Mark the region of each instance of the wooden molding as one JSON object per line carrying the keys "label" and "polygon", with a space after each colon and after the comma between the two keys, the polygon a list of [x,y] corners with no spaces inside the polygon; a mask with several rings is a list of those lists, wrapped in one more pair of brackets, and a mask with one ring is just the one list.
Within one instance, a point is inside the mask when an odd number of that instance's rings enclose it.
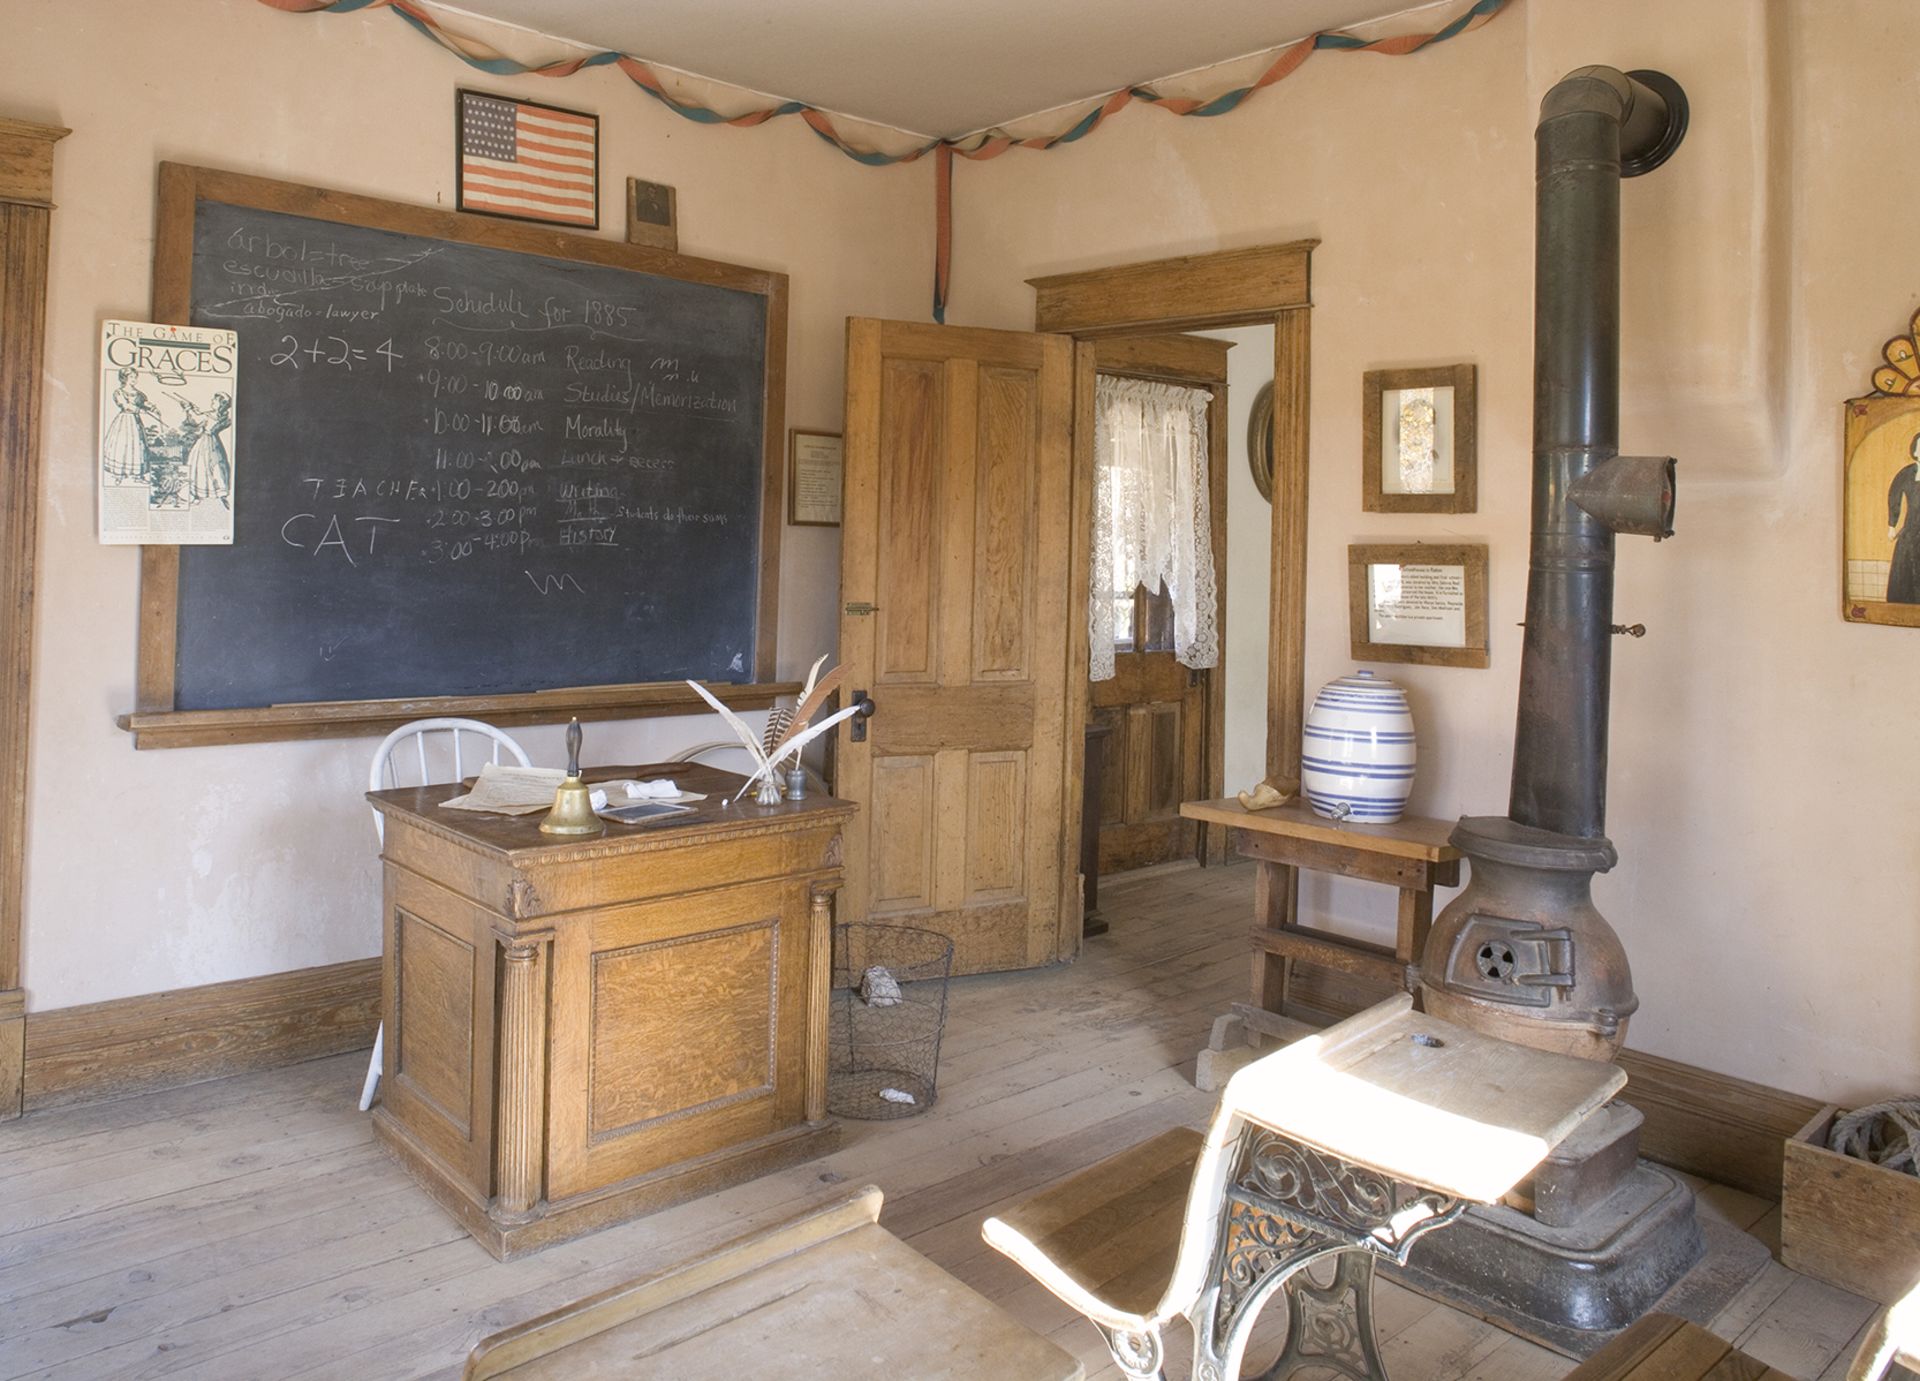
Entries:
{"label": "wooden molding", "polygon": [[25,1014],[24,1106],[29,1111],[296,1063],[371,1046],[381,1015],[381,959],[370,959],[48,1011]]}
{"label": "wooden molding", "polygon": [[[447,716],[477,717],[503,727],[562,722],[573,716],[586,721],[708,713],[710,707],[683,682],[564,689],[479,697],[431,697],[370,701],[317,702],[252,709],[185,711],[138,711],[117,717],[118,726],[133,733],[136,750],[302,739],[377,736],[414,719]],[[781,681],[745,684],[711,683],[709,689],[733,710],[769,708],[778,697],[797,695],[801,683]]]}
{"label": "wooden molding", "polygon": [[[1785,1141],[1799,1131],[1822,1107],[1821,1101],[1627,1048],[1617,1061],[1629,1078],[1620,1100],[1638,1109],[1644,1117],[1640,1152],[1650,1160],[1771,1200],[1780,1199]],[[1371,1005],[1399,990],[1311,965],[1296,965],[1292,990],[1314,1018],[1340,1019]],[[1298,1009],[1288,1014],[1305,1018]]]}
{"label": "wooden molding", "polygon": [[72,132],[68,129],[0,118],[0,202],[44,209],[52,209],[53,144]]}
{"label": "wooden molding", "polygon": [[1318,240],[1301,241],[1157,260],[1026,280],[1036,291],[1035,329],[1087,338],[1256,323],[1292,309],[1310,306],[1310,255]]}
{"label": "wooden molding", "polygon": [[1100,339],[1094,345],[1097,372],[1198,386],[1227,383],[1227,358],[1232,342],[1188,335],[1158,335]]}
{"label": "wooden molding", "polygon": [[29,757],[34,585],[41,464],[39,434],[54,143],[68,131],[0,119],[0,669],[0,834],[0,994],[8,999],[0,1002],[0,1121],[19,1116],[23,1050],[21,938]]}

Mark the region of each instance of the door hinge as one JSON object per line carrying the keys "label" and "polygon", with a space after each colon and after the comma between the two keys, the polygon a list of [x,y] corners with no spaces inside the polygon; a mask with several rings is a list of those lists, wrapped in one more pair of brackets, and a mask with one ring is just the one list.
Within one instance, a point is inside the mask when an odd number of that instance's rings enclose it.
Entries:
{"label": "door hinge", "polygon": [[867,602],[849,602],[844,605],[844,614],[848,616],[869,616],[877,612],[878,606]]}

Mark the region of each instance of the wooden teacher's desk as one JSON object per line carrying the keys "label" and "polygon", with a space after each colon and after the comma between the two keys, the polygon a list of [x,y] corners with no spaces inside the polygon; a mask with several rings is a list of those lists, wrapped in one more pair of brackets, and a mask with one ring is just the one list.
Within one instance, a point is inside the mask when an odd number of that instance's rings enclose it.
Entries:
{"label": "wooden teacher's desk", "polygon": [[826,796],[761,808],[749,796],[725,806],[741,779],[713,768],[680,763],[589,772],[591,778],[672,776],[684,790],[707,793],[690,824],[609,827],[601,836],[559,841],[538,832],[539,815],[506,817],[439,808],[459,784],[369,793],[385,820],[383,997],[386,1027],[382,1104],[373,1113],[376,1132],[421,1182],[491,1253],[504,1259],[822,1154],[836,1135],[825,1106],[832,895],[842,882],[840,833],[854,806]]}

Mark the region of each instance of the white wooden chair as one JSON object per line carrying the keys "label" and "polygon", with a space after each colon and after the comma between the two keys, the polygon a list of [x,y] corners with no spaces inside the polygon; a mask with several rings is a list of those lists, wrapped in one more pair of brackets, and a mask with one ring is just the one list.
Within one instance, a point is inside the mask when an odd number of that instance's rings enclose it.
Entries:
{"label": "white wooden chair", "polygon": [[[1521,1048],[1415,1012],[1403,994],[1246,1066],[1228,1082],[1207,1134],[1176,1128],[1049,1187],[983,1225],[983,1236],[1099,1329],[1122,1373],[1146,1381],[1163,1377],[1163,1330],[1178,1315],[1192,1325],[1194,1381],[1237,1381],[1253,1324],[1274,1292],[1285,1289],[1289,1315],[1285,1351],[1263,1376],[1276,1379],[1307,1371],[1356,1378],[1385,1378],[1372,1323],[1372,1274],[1379,1257],[1402,1263],[1418,1237],[1451,1221],[1470,1202],[1494,1202],[1513,1187],[1576,1125],[1626,1082],[1615,1067]],[[1311,1274],[1323,1262],[1333,1269],[1325,1284]]]}
{"label": "white wooden chair", "polygon": [[[481,761],[501,762],[503,751],[520,767],[532,766],[528,754],[509,734],[494,726],[474,719],[442,717],[417,720],[396,728],[378,745],[369,770],[368,791],[374,791],[463,780],[470,770],[477,772]],[[370,1109],[381,1077],[384,1053],[384,1021],[378,1030],[359,1104],[361,1112]],[[379,843],[384,844],[384,817],[377,811],[372,812]],[[479,739],[472,754],[463,752],[462,735]],[[411,739],[411,752],[402,748]]]}

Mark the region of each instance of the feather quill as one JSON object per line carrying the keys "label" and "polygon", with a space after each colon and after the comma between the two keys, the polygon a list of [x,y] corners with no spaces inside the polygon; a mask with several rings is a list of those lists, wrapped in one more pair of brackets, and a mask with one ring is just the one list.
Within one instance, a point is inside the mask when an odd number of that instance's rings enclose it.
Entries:
{"label": "feather quill", "polygon": [[695,690],[723,719],[740,740],[743,746],[757,765],[757,771],[748,779],[749,785],[770,771],[771,762],[758,734],[702,685],[690,679],[686,683]]}
{"label": "feather quill", "polygon": [[799,705],[792,713],[791,721],[772,744],[776,750],[808,726],[812,719],[838,689],[844,678],[845,664],[834,668],[803,697]]}

